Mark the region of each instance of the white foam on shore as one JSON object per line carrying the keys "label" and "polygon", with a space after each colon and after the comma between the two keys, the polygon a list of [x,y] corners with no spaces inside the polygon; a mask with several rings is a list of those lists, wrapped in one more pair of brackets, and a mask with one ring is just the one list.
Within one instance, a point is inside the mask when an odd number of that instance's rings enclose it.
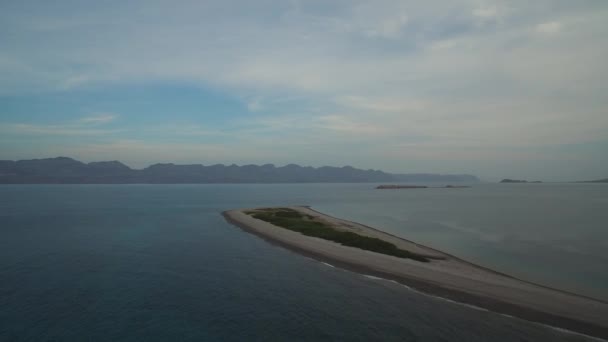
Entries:
{"label": "white foam on shore", "polygon": [[306,259],[317,262],[329,267],[339,270],[357,274],[369,279],[383,281],[393,283],[408,290],[424,296],[447,302],[479,311],[488,312],[512,319],[520,320],[532,324],[538,325],[565,334],[583,337],[592,341],[604,342],[608,342],[608,340],[593,336],[588,335],[570,330],[549,325],[533,321],[523,319],[510,315],[493,311],[473,305],[460,302],[423,292],[393,280],[356,272],[334,266],[311,257],[303,256]]}
{"label": "white foam on shore", "polygon": [[430,294],[420,291],[408,286],[393,280],[383,278],[365,274],[361,274],[365,277],[369,279],[378,280],[389,282],[396,284],[409,290],[425,296],[430,297],[462,306],[465,306],[476,310],[483,311],[489,311],[489,310],[477,306],[456,301],[442,297]]}
{"label": "white foam on shore", "polygon": [[365,277],[370,279],[379,280],[388,280],[386,279],[370,275],[365,274],[361,274]]}
{"label": "white foam on shore", "polygon": [[527,322],[533,324],[542,326],[549,329],[558,331],[565,334],[580,336],[594,341],[608,342],[608,340],[603,339],[598,337],[592,336],[577,332],[566,329],[553,326],[542,323],[527,320],[506,314],[496,312],[483,308],[477,306],[456,301],[446,298],[426,293],[415,289],[406,285],[400,283],[394,280],[387,279],[366,274],[360,274],[364,277],[369,279],[376,280],[384,281],[394,283],[403,287],[413,292],[429,297],[461,306],[464,306],[476,310],[486,312],[491,312],[502,316]]}

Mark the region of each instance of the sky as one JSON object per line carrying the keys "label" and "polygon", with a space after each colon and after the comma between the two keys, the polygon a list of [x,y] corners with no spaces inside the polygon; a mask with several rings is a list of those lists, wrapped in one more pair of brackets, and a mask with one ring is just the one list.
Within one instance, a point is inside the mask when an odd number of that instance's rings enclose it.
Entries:
{"label": "sky", "polygon": [[287,164],[344,166],[380,169],[390,172],[470,173],[487,180],[514,178],[551,181],[596,179],[608,176],[608,0],[530,0],[330,1],[267,0],[179,1],[1,1],[0,6],[0,158],[10,160],[66,156],[84,161],[119,160],[137,169],[158,162],[217,164]]}

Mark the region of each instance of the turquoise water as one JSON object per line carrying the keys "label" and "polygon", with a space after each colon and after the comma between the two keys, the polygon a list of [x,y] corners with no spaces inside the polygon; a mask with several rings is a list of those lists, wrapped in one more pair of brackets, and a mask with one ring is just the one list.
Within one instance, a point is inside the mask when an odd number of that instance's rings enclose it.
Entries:
{"label": "turquoise water", "polygon": [[29,185],[0,187],[0,341],[72,341],[261,340],[532,341],[584,341],[585,337],[422,295],[399,285],[330,267],[267,243],[224,222],[220,211],[240,207],[307,204],[327,213],[368,224],[447,251],[470,260],[551,285],[605,297],[608,286],[605,255],[608,189],[605,185],[571,184],[558,185],[544,184],[482,185],[467,189],[374,190],[371,184],[305,184],[295,185]]}

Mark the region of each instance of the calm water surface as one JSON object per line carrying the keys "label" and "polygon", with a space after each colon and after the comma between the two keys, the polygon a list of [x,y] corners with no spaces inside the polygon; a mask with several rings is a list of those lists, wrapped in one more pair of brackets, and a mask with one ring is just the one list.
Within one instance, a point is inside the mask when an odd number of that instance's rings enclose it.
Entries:
{"label": "calm water surface", "polygon": [[585,341],[590,339],[550,328],[422,295],[396,284],[337,269],[271,245],[226,223],[219,212],[240,207],[305,204],[333,215],[365,223],[497,269],[543,283],[604,298],[608,298],[608,260],[604,252],[608,246],[608,186],[585,184],[538,184],[480,185],[467,189],[374,190],[371,184],[309,184],[301,185],[41,185],[0,186],[0,341],[52,341],[283,340],[505,341]]}

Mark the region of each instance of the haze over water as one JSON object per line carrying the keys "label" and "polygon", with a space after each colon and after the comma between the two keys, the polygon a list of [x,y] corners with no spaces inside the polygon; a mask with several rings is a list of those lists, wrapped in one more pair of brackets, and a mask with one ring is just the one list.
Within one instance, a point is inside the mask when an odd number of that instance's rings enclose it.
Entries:
{"label": "haze over water", "polygon": [[608,203],[608,186],[585,184],[482,184],[466,189],[424,189],[387,191],[375,190],[372,184],[279,184],[273,185],[12,185],[0,188],[0,340],[206,340],[312,340],[407,340],[581,341],[587,339],[523,321],[421,295],[402,286],[334,268],[276,247],[225,222],[220,214],[222,210],[245,207],[302,204],[339,217],[361,222],[445,251],[474,262],[544,284],[606,298],[608,287],[607,259],[602,252],[606,249],[608,213],[604,209]]}

